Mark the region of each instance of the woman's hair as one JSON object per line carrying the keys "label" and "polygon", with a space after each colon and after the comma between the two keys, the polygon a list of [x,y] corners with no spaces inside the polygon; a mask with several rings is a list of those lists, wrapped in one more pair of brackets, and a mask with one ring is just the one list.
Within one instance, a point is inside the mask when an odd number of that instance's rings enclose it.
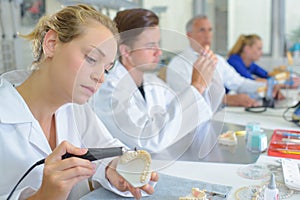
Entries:
{"label": "woman's hair", "polygon": [[252,46],[257,40],[261,40],[261,37],[255,34],[243,35],[244,34],[240,35],[238,39],[235,44],[230,51],[229,50],[228,57],[229,57],[234,54],[241,54],[245,46]]}
{"label": "woman's hair", "polygon": [[68,6],[54,14],[41,17],[39,21],[32,32],[26,35],[19,35],[24,38],[32,41],[33,47],[34,59],[33,64],[37,64],[41,62],[44,56],[43,53],[43,40],[46,33],[50,30],[54,30],[58,35],[59,40],[64,43],[67,43],[71,41],[82,34],[85,30],[84,26],[88,24],[93,21],[99,22],[111,31],[114,35],[118,34],[116,26],[114,22],[106,16],[102,14],[89,5],[81,5]]}
{"label": "woman's hair", "polygon": [[151,11],[144,9],[138,8],[136,9],[130,9],[118,12],[114,20],[117,26],[118,30],[120,34],[120,44],[124,44],[129,46],[133,46],[132,45],[137,36],[143,32],[145,28],[158,26],[159,23],[159,19],[157,15]]}

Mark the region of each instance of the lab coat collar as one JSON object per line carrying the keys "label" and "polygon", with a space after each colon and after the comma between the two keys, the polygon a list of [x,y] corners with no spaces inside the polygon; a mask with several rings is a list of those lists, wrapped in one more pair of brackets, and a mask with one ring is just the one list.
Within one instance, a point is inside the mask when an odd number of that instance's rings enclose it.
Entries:
{"label": "lab coat collar", "polygon": [[[115,78],[117,79],[118,89],[125,91],[127,91],[126,94],[133,94],[138,102],[145,107],[146,105],[146,103],[141,93],[139,92],[135,92],[133,91],[138,90],[138,88],[136,84],[126,68],[125,68],[123,64],[118,61],[117,60],[115,70],[112,75],[113,80]],[[145,90],[146,100],[147,98],[147,93]],[[143,80],[144,80],[145,75],[144,73]],[[118,82],[121,81],[121,84]],[[124,84],[122,84],[122,83],[126,83]]]}
{"label": "lab coat collar", "polygon": [[32,122],[34,118],[29,109],[27,105],[23,99],[14,87],[12,83],[8,82],[6,79],[2,78],[0,80],[0,86],[1,96],[5,98],[0,98],[1,109],[0,112],[0,123],[21,123]]}
{"label": "lab coat collar", "polygon": [[[120,61],[116,61],[116,67],[115,67],[113,72],[111,73],[113,73],[115,77],[122,78],[127,75],[129,75],[129,73],[127,69],[125,67]],[[134,80],[133,80],[130,75],[131,81],[134,85],[135,84]]]}
{"label": "lab coat collar", "polygon": [[[1,94],[6,98],[0,98],[0,103],[2,106],[0,112],[0,123],[11,124],[15,125],[17,129],[23,129],[19,132],[21,132],[28,137],[29,142],[46,155],[52,152],[52,151],[46,138],[44,135],[36,134],[37,132],[42,133],[43,131],[34,117],[30,111],[27,105],[23,99],[11,83],[6,80],[3,77],[0,81],[0,88]],[[40,129],[35,131],[34,129]]]}
{"label": "lab coat collar", "polygon": [[198,58],[200,54],[194,50],[190,45],[188,48],[187,46],[187,50],[188,54],[192,54]]}
{"label": "lab coat collar", "polygon": [[200,55],[200,54],[192,49],[192,47],[188,46],[190,47],[188,47],[182,52],[181,52],[180,56],[187,61],[192,68],[193,64],[197,59]]}
{"label": "lab coat collar", "polygon": [[[166,87],[165,83],[160,79],[152,72],[145,72],[143,75],[143,82],[146,100],[145,102],[145,100],[140,92],[134,92],[135,102],[141,109],[147,109],[147,107],[150,107],[156,103],[156,95],[153,95],[159,91],[162,92],[161,95],[164,95],[163,91]],[[126,94],[132,94],[133,90],[138,90],[137,86],[125,67],[118,60],[116,63],[115,72],[113,72],[113,77],[120,81],[120,80],[127,84],[120,84],[118,85],[118,89],[125,91],[127,91]],[[163,90],[157,89],[159,88],[164,88]],[[162,101],[162,99],[159,100]],[[157,86],[160,85],[162,86]]]}

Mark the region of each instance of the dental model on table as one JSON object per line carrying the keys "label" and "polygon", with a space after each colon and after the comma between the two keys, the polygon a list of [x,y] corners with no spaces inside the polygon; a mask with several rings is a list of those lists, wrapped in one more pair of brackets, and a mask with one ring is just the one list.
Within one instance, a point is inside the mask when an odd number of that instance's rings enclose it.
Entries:
{"label": "dental model on table", "polygon": [[208,199],[205,197],[207,197],[205,191],[206,190],[199,190],[199,188],[192,188],[192,193],[189,195],[184,197],[180,197],[179,200],[204,200]]}

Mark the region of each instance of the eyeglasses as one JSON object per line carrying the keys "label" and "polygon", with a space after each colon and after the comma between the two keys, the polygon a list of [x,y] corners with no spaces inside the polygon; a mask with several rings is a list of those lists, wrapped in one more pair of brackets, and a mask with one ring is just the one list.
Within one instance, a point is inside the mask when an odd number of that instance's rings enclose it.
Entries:
{"label": "eyeglasses", "polygon": [[116,61],[115,59],[113,62],[108,64],[104,66],[105,69],[104,70],[105,74],[107,74],[114,68]]}

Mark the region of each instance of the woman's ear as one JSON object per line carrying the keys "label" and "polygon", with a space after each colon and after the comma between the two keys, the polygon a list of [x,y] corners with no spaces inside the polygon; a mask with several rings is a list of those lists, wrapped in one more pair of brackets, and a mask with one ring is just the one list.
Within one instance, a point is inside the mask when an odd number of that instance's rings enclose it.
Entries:
{"label": "woman's ear", "polygon": [[124,44],[120,44],[119,47],[120,56],[124,57],[128,57],[130,54],[131,50],[128,46]]}
{"label": "woman's ear", "polygon": [[247,53],[248,54],[251,49],[251,46],[249,45],[245,45],[243,49],[243,51]]}
{"label": "woman's ear", "polygon": [[55,31],[51,30],[49,30],[46,34],[43,40],[43,49],[45,57],[52,57],[54,54],[55,44],[56,46],[57,40],[57,33]]}

